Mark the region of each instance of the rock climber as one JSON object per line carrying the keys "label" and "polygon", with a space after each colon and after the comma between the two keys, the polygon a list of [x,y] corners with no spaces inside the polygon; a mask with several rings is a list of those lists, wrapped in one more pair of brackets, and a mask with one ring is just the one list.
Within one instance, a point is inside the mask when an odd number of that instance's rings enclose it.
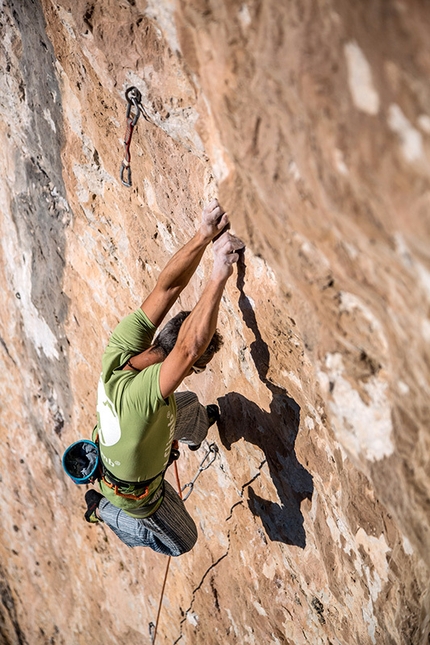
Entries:
{"label": "rock climber", "polygon": [[[98,387],[97,406],[97,424],[93,437],[99,448],[101,472],[99,482],[101,494],[91,488],[85,495],[87,507],[86,520],[91,522],[104,521],[128,547],[147,546],[165,555],[178,556],[190,550],[197,540],[197,529],[181,498],[163,477],[179,440],[196,450],[206,436],[210,426],[219,419],[219,411],[217,405],[203,406],[193,392],[174,392],[188,375],[202,372],[222,344],[222,338],[216,328],[220,301],[227,282],[244,246],[243,242],[228,231],[230,220],[216,199],[203,209],[199,231],[169,261],[160,275],[154,289],[139,308],[121,321],[112,334],[102,359],[102,372]],[[213,249],[213,265],[211,274],[199,300],[191,312],[180,312],[165,325],[154,339],[155,331],[189,282],[211,241]]]}

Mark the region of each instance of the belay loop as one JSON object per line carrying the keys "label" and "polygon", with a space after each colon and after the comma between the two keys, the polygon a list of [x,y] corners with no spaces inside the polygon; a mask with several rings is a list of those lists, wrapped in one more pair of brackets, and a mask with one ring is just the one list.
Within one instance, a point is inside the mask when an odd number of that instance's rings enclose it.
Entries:
{"label": "belay loop", "polygon": [[[130,167],[131,158],[130,147],[133,131],[138,121],[140,114],[148,121],[150,120],[146,112],[141,103],[142,97],[141,93],[134,85],[126,90],[125,95],[128,105],[127,104],[126,118],[127,122],[126,131],[124,139],[124,158],[121,164],[120,173],[121,182],[128,187],[132,187],[131,174],[131,165]],[[126,172],[126,179],[124,176]]]}

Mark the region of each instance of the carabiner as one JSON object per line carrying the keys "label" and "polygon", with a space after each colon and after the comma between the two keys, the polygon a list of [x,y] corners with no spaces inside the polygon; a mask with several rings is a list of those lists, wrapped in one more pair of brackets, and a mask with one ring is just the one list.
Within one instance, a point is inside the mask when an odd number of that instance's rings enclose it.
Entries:
{"label": "carabiner", "polygon": [[126,115],[126,118],[129,119],[131,114],[132,106],[134,106],[136,112],[134,117],[130,124],[133,129],[138,121],[140,114],[141,93],[135,86],[128,88],[125,94],[125,97],[128,103]]}
{"label": "carabiner", "polygon": [[[204,458],[203,459],[200,465],[199,470],[201,472],[207,469],[214,462],[219,451],[218,446],[214,443],[213,443],[209,445],[208,451]],[[209,461],[207,463],[204,467],[203,465],[206,461],[207,460]],[[212,456],[213,457],[209,458],[211,454],[212,452]]]}
{"label": "carabiner", "polygon": [[141,101],[141,97],[142,99],[141,92],[134,86],[132,86],[127,89],[125,93],[125,97],[128,102],[131,102],[134,98],[139,104]]}
{"label": "carabiner", "polygon": [[[191,494],[194,488],[194,482],[189,482],[183,486],[181,491],[182,495],[182,501],[184,501],[185,502]],[[183,495],[184,491],[188,488],[190,489],[187,494]]]}
{"label": "carabiner", "polygon": [[[121,164],[120,173],[120,177],[121,181],[125,186],[130,187],[132,186],[131,177],[131,166],[123,161]],[[124,172],[127,171],[127,180],[124,179]]]}

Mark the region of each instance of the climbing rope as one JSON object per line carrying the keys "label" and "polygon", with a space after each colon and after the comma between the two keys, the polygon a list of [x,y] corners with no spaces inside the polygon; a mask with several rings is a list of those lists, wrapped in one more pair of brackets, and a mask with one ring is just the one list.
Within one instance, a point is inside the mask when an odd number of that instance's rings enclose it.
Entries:
{"label": "climbing rope", "polygon": [[[207,453],[201,462],[195,476],[192,481],[181,487],[178,469],[176,459],[174,463],[175,474],[179,497],[184,501],[188,499],[194,488],[195,482],[202,472],[207,469],[215,460],[219,450],[216,444],[214,443],[209,445]],[[168,558],[165,572],[155,624],[151,622],[149,625],[149,633],[152,645],[155,644],[158,628],[162,605],[169,569],[172,556],[168,556]],[[183,491],[188,488],[190,489],[185,497],[183,497]]]}
{"label": "climbing rope", "polygon": [[[123,184],[128,187],[132,187],[131,174],[131,157],[130,148],[133,131],[138,121],[140,114],[149,122],[150,120],[146,111],[141,102],[142,98],[141,92],[134,86],[127,89],[125,93],[125,97],[127,101],[126,122],[127,122],[126,131],[124,138],[124,158],[121,164],[120,173],[120,178]],[[124,178],[125,172],[127,176]]]}

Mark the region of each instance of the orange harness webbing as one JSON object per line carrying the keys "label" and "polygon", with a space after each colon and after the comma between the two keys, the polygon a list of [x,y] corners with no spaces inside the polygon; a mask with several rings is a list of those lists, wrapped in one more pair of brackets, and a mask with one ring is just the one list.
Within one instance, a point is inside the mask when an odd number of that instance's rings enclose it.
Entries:
{"label": "orange harness webbing", "polygon": [[144,492],[138,495],[130,493],[128,494],[120,492],[118,485],[113,484],[107,480],[103,473],[101,476],[102,481],[112,490],[114,491],[115,495],[125,498],[135,500],[139,500],[143,499],[148,496],[149,492],[149,488],[147,485],[143,491]]}

